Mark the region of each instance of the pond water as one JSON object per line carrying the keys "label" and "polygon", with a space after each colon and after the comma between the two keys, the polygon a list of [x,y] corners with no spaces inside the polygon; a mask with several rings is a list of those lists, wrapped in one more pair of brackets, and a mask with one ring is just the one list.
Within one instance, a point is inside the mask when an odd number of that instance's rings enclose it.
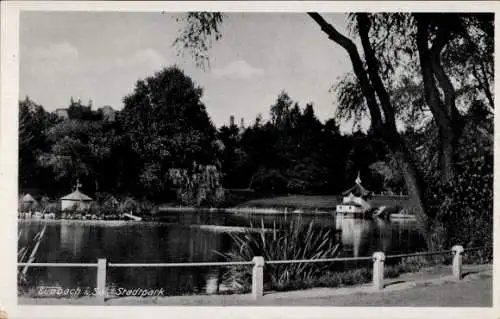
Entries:
{"label": "pond water", "polygon": [[[201,213],[164,214],[161,223],[117,222],[48,221],[19,220],[19,247],[32,245],[34,236],[47,224],[47,231],[36,255],[36,262],[68,262],[95,263],[98,258],[107,258],[108,262],[123,263],[190,262],[221,261],[221,257],[214,251],[225,252],[233,247],[230,237],[221,226],[246,227],[251,223],[271,227],[276,223],[296,222],[306,224],[312,220],[322,227],[334,228],[341,231],[332,239],[342,242],[342,256],[369,256],[376,251],[383,251],[387,254],[414,252],[422,249],[423,240],[416,230],[415,221],[391,221],[338,218],[329,215],[315,216],[284,215],[274,216],[238,216],[233,214]],[[106,281],[111,288],[163,288],[169,294],[205,293],[208,284],[213,283],[219,275],[219,270],[213,267],[201,268],[186,268],[108,268]],[[30,290],[35,291],[41,286],[57,286],[65,288],[88,287],[96,287],[96,268],[40,268],[30,267],[27,274],[28,284],[23,286],[23,291]]]}

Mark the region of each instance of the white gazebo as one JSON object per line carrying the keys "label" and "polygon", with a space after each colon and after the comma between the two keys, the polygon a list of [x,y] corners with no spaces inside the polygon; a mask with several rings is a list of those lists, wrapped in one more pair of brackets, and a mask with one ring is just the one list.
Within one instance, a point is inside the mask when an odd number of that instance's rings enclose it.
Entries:
{"label": "white gazebo", "polygon": [[365,188],[361,184],[361,180],[358,171],[358,175],[355,181],[355,185],[342,193],[343,197],[342,203],[337,205],[336,209],[337,213],[340,213],[355,216],[362,216],[372,207],[367,200],[371,196],[371,192]]}
{"label": "white gazebo", "polygon": [[65,196],[61,198],[61,209],[64,210],[71,209],[80,210],[85,210],[89,209],[93,199],[79,191],[81,185],[78,181],[74,192]]}

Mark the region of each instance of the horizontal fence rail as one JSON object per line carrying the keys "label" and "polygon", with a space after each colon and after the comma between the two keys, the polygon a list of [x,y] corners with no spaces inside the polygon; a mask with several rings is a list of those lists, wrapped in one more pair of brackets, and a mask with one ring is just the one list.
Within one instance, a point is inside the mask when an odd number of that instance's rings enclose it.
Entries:
{"label": "horizontal fence rail", "polygon": [[303,263],[316,263],[333,262],[352,261],[356,261],[373,260],[373,257],[369,256],[370,257],[353,257],[337,258],[315,259],[311,259],[289,260],[273,260],[265,261],[265,264],[282,264]]}
{"label": "horizontal fence rail", "polygon": [[[382,252],[375,252],[372,256],[362,257],[329,258],[315,259],[281,260],[265,260],[260,256],[254,257],[252,261],[216,262],[197,262],[175,263],[110,263],[104,258],[98,259],[97,263],[36,263],[32,262],[24,263],[18,263],[17,267],[64,267],[97,268],[97,291],[106,292],[106,276],[108,268],[138,268],[145,267],[149,268],[172,267],[202,267],[253,266],[252,273],[252,295],[254,299],[260,299],[264,294],[264,266],[267,264],[271,265],[276,264],[309,263],[320,263],[354,261],[364,261],[371,260],[373,263],[372,285],[375,290],[382,290],[384,287],[384,263],[387,259],[446,254],[453,253],[452,270],[452,274],[454,278],[458,280],[462,279],[462,261],[464,252],[493,248],[493,246],[472,247],[464,249],[461,245],[456,245],[450,250],[389,255],[387,256]],[[106,293],[96,294],[99,303],[105,303]]]}
{"label": "horizontal fence rail", "polygon": [[225,266],[248,265],[252,265],[255,263],[252,261],[242,261],[240,262],[198,262],[176,263],[108,263],[108,267],[207,267]]}
{"label": "horizontal fence rail", "polygon": [[398,258],[413,257],[424,256],[437,255],[451,253],[454,251],[450,249],[451,250],[447,250],[430,252],[411,253],[407,254],[400,254],[390,255],[386,256],[386,259]]}
{"label": "horizontal fence rail", "polygon": [[98,267],[98,263],[31,263],[27,262],[29,263],[18,263],[17,266],[19,267],[23,266],[34,267],[65,267],[63,268],[70,267],[77,267],[81,268],[90,267],[90,268],[94,267]]}

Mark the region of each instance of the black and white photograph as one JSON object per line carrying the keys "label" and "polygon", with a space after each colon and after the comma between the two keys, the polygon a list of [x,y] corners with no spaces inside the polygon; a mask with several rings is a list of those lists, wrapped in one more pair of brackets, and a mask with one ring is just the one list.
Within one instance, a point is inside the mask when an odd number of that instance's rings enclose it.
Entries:
{"label": "black and white photograph", "polygon": [[[495,1],[472,9],[446,10],[414,10],[403,6],[397,11],[344,6],[328,11],[324,6],[302,5],[296,10],[272,10],[261,3],[258,10],[230,9],[196,10],[157,2],[148,10],[121,10],[119,1],[101,11],[98,2],[88,3],[88,9],[71,10],[69,6],[49,10],[42,6],[24,10],[21,2],[2,4],[2,10],[18,6],[15,55],[2,54],[3,62],[17,62],[14,103],[2,103],[3,124],[9,120],[17,135],[2,138],[2,184],[14,189],[3,194],[15,210],[1,222],[10,230],[2,240],[13,253],[1,260],[13,265],[9,291],[18,307],[38,309],[30,319],[68,305],[71,318],[87,318],[80,311],[94,305],[104,310],[131,307],[182,308],[212,306],[238,308],[241,315],[260,305],[259,318],[267,318],[265,309],[279,306],[291,313],[298,307],[339,307],[348,313],[350,307],[377,307],[448,308],[493,309],[494,159],[494,103]],[[1,298],[0,319],[14,318]]]}

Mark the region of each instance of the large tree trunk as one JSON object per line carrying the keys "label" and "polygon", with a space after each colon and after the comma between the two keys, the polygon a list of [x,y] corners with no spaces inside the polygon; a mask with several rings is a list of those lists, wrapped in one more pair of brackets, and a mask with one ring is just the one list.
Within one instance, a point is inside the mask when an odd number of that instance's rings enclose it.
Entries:
{"label": "large tree trunk", "polygon": [[379,73],[378,61],[369,38],[369,32],[371,25],[370,19],[366,13],[358,13],[357,17],[359,32],[368,68],[368,74],[374,90],[379,98],[379,101],[385,122],[383,130],[377,133],[388,149],[393,158],[395,158],[402,173],[411,202],[409,208],[416,217],[418,226],[426,241],[430,249],[432,244],[431,229],[429,218],[424,199],[425,185],[421,172],[419,172],[409,151],[404,141],[396,127],[395,112],[387,91]]}
{"label": "large tree trunk", "polygon": [[[437,53],[432,53],[428,46],[429,36],[428,25],[429,21],[424,15],[417,15],[417,45],[420,61],[422,77],[423,77],[425,99],[433,115],[433,117],[438,127],[442,178],[443,182],[451,182],[455,174],[453,156],[454,158],[454,146],[456,139],[456,134],[459,130],[459,115],[455,105],[455,93],[450,81],[440,64],[439,58],[440,50],[436,49]],[[439,90],[437,86],[436,79],[438,80],[443,90],[445,98],[444,103],[441,99]],[[441,42],[438,46],[444,46]],[[441,37],[439,40],[443,41]]]}
{"label": "large tree trunk", "polygon": [[369,38],[369,31],[371,27],[371,21],[366,13],[359,13],[356,15],[358,24],[359,32],[363,49],[364,50],[366,63],[368,67],[367,71],[374,91],[376,92],[384,119],[384,131],[391,134],[391,136],[399,136],[396,126],[395,114],[394,109],[387,91],[380,75],[379,68],[379,64],[373,48]]}
{"label": "large tree trunk", "polygon": [[490,111],[493,112],[494,108],[494,101],[492,92],[489,85],[487,72],[483,62],[481,62],[480,68],[481,72],[479,73],[475,66],[473,66],[473,75],[476,79],[479,84],[480,89],[483,91],[488,101],[490,107]]}
{"label": "large tree trunk", "polygon": [[432,235],[432,227],[431,225],[432,217],[426,209],[426,203],[424,197],[426,189],[426,184],[413,159],[407,147],[401,141],[401,143],[389,145],[389,152],[395,159],[403,176],[408,193],[410,202],[408,207],[409,213],[415,214],[417,221],[417,226],[424,237],[429,250],[432,249],[433,245]]}

